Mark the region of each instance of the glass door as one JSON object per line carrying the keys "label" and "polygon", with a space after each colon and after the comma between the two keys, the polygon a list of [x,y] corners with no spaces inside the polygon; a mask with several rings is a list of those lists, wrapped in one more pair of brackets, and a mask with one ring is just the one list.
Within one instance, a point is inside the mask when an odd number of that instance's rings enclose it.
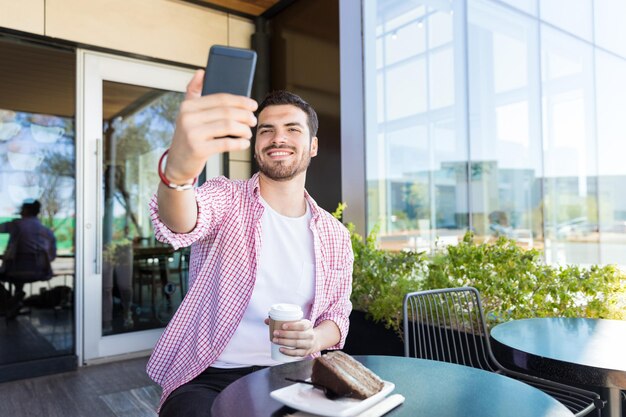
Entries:
{"label": "glass door", "polygon": [[78,237],[84,250],[83,258],[82,341],[83,362],[88,362],[100,358],[151,349],[182,300],[184,294],[188,267],[188,252],[184,250],[174,251],[171,247],[155,241],[150,219],[148,204],[158,185],[157,162],[171,140],[179,105],[183,99],[185,87],[192,74],[191,70],[79,50],[79,89],[81,80],[83,103],[79,104],[79,118],[84,124],[78,128],[83,134],[78,178],[83,179],[79,200],[83,214],[82,235]]}

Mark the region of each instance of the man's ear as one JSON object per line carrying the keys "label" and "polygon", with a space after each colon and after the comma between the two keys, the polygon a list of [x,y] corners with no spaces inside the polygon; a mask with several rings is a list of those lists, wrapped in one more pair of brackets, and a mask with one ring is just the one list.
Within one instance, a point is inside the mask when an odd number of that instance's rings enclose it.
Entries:
{"label": "man's ear", "polygon": [[311,140],[310,151],[310,157],[314,157],[317,155],[318,151],[318,139],[317,137],[313,137]]}

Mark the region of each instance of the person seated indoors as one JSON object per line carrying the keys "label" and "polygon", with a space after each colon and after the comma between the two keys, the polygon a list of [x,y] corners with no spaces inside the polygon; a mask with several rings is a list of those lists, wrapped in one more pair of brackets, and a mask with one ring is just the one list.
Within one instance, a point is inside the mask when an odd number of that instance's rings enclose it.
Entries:
{"label": "person seated indoors", "polygon": [[504,236],[510,238],[514,238],[514,233],[513,228],[509,225],[508,215],[503,211],[494,211],[489,214],[489,228],[493,235],[496,237]]}
{"label": "person seated indoors", "polygon": [[5,314],[8,319],[14,318],[19,312],[25,295],[23,288],[25,283],[51,279],[53,274],[51,266],[51,262],[56,258],[56,240],[53,232],[42,224],[38,218],[42,206],[38,200],[24,200],[20,210],[20,218],[0,224],[0,233],[9,233],[9,239],[7,247],[3,255],[3,264],[0,273],[0,282],[8,282],[14,286],[14,291],[5,308]]}
{"label": "person seated indoors", "polygon": [[[237,379],[258,369],[280,363],[271,359],[266,316],[272,303],[286,303],[299,305],[304,313],[304,319],[284,324],[272,334],[273,343],[283,346],[279,351],[294,358],[317,357],[322,350],[342,348],[348,333],[353,254],[348,230],[330,214],[319,207],[305,189],[306,172],[311,160],[318,153],[317,116],[312,107],[297,95],[284,91],[271,92],[260,105],[256,116],[257,103],[246,97],[223,94],[201,96],[203,71],[198,71],[188,86],[186,97],[181,106],[172,142],[157,194],[151,205],[156,237],[177,247],[191,245],[189,291],[155,347],[147,368],[149,376],[163,388],[159,413],[160,417],[183,416],[210,416],[211,404],[220,391]],[[189,189],[212,155],[249,148],[254,125],[256,129],[254,154],[260,170],[248,180],[232,180],[222,177],[211,179],[196,189]]]}

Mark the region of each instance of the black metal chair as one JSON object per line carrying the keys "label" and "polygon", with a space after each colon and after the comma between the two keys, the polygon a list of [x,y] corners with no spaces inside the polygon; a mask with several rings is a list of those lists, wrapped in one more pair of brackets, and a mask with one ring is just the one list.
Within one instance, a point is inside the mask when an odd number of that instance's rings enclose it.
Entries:
{"label": "black metal chair", "polygon": [[405,356],[459,364],[497,373],[520,380],[545,392],[561,402],[577,416],[584,416],[596,409],[599,416],[604,403],[598,394],[589,391],[507,369],[497,361],[492,351],[479,293],[475,288],[471,287],[462,287],[408,293],[404,299],[404,336]]}
{"label": "black metal chair", "polygon": [[33,283],[41,281],[47,281],[48,289],[50,289],[50,284],[49,280],[53,277],[53,274],[50,257],[47,251],[42,248],[36,248],[31,252],[17,252],[11,260],[5,260],[3,280],[9,283],[9,291],[12,295],[11,299],[7,301],[6,311],[4,312],[6,320],[10,320],[20,315],[32,314],[30,309],[23,309],[24,303],[24,298],[26,294],[23,290],[24,285],[30,284],[30,295],[33,295]]}

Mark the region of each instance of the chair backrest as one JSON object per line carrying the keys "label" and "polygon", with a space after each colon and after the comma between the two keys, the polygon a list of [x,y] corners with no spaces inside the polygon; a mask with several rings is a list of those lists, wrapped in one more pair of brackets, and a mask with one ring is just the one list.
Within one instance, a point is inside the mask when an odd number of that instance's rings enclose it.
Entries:
{"label": "chair backrest", "polygon": [[28,283],[38,281],[43,281],[50,280],[53,276],[50,258],[46,250],[42,249],[38,249],[33,253],[18,253],[15,258],[8,262],[5,267],[5,275],[7,281],[17,283]]}
{"label": "chair backrest", "polygon": [[577,388],[527,375],[504,368],[495,358],[490,347],[489,337],[479,293],[474,287],[461,287],[408,293],[404,299],[404,332],[405,356],[455,363],[500,373],[523,381],[545,392],[560,401],[573,412],[576,417],[584,416],[596,409],[600,413],[603,403],[598,394]]}
{"label": "chair backrest", "polygon": [[472,287],[443,289],[414,292],[407,294],[404,299],[404,332],[405,356],[449,362],[491,371],[498,371],[499,367],[492,353],[489,342],[489,335],[485,321],[478,291]]}
{"label": "chair backrest", "polygon": [[14,221],[14,225],[9,244],[5,253],[3,267],[6,280],[10,282],[19,283],[25,283],[48,280],[52,278],[53,274],[51,263],[56,255],[56,242],[54,236],[50,230],[36,223],[34,228],[33,223],[26,223],[24,227],[24,219]]}

